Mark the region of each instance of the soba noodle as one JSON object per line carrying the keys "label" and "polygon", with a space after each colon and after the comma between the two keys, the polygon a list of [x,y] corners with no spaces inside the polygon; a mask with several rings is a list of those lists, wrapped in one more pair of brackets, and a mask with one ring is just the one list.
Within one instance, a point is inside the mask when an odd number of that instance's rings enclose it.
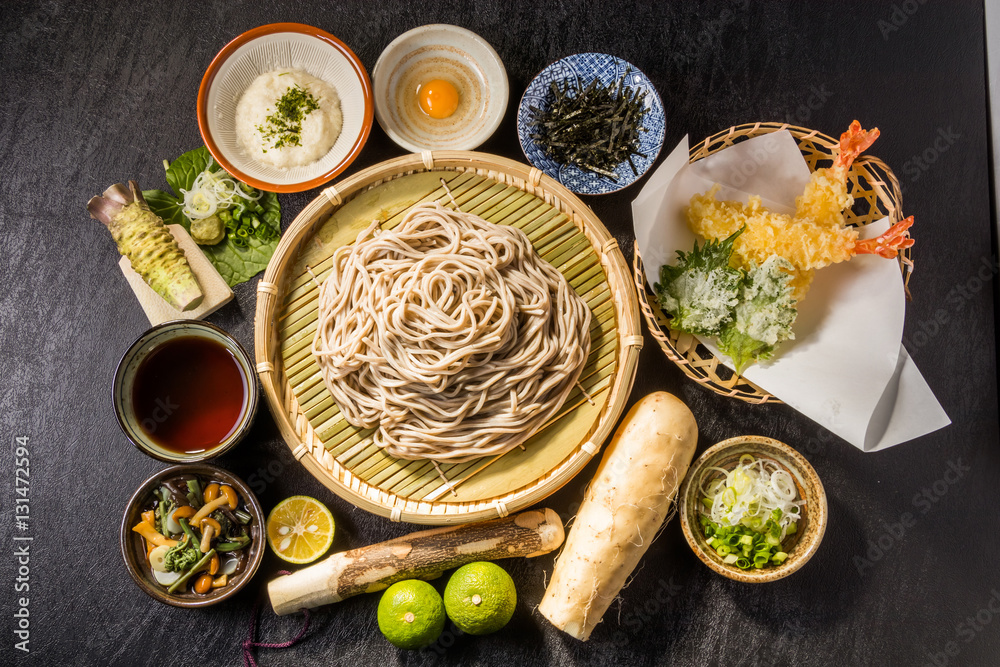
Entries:
{"label": "soba noodle", "polygon": [[457,462],[503,453],[522,443],[557,413],[577,381],[590,350],[590,310],[559,272],[536,253],[527,237],[517,228],[490,223],[477,216],[430,203],[414,206],[393,231],[378,231],[377,221],[360,234],[353,245],[341,247],[334,253],[332,271],[320,288],[318,328],[312,346],[327,386],[347,421],[358,428],[377,428],[373,441],[396,458]]}

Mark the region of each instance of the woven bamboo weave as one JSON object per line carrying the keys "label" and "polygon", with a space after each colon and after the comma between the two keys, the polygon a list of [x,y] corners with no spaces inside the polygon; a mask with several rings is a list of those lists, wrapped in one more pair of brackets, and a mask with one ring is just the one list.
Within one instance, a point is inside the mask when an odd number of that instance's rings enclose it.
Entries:
{"label": "woven bamboo weave", "polygon": [[[489,154],[442,150],[405,156],[376,165],[323,190],[296,218],[284,234],[259,286],[255,322],[255,351],[262,388],[291,454],[328,488],[359,507],[397,521],[432,524],[454,524],[502,516],[538,502],[565,484],[597,453],[626,406],[642,342],[638,306],[628,266],[616,242],[595,215],[577,197],[535,168]],[[310,349],[316,326],[318,287],[330,270],[330,258],[337,247],[353,242],[358,232],[376,216],[384,229],[394,227],[411,205],[423,201],[450,203],[453,195],[461,209],[497,223],[515,225],[526,233],[537,251],[563,273],[592,309],[591,352],[577,386],[558,415],[518,450],[465,463],[441,465],[440,474],[431,462],[394,459],[373,444],[370,432],[348,425],[326,389]]]}
{"label": "woven bamboo weave", "polygon": [[[633,275],[643,316],[651,333],[663,351],[687,376],[719,394],[751,403],[780,403],[778,399],[732,371],[691,335],[669,328],[669,317],[664,314],[646,280],[641,257],[637,245],[634,252]],[[888,166],[876,157],[861,155],[854,163],[848,178],[848,191],[854,199],[854,206],[844,214],[849,224],[861,227],[887,216],[892,225],[902,219],[902,194],[897,178]],[[784,123],[758,122],[729,128],[707,138],[690,149],[690,161],[694,162],[747,139],[782,130],[788,130],[796,140],[803,156],[811,170],[831,166],[837,153],[839,141],[817,131]],[[900,254],[899,260],[904,282],[907,286],[914,267],[909,248]]]}

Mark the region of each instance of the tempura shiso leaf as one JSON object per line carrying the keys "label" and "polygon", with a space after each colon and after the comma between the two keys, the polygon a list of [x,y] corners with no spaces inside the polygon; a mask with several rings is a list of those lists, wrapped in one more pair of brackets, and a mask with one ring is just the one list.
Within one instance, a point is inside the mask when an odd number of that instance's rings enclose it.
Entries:
{"label": "tempura shiso leaf", "polygon": [[740,289],[744,276],[741,270],[730,267],[729,263],[734,241],[743,230],[741,229],[722,241],[708,241],[701,247],[695,242],[694,249],[688,253],[677,251],[678,261],[673,265],[663,265],[660,270],[660,282],[655,285],[656,293],[662,308],[673,317],[670,325],[673,329],[699,335],[718,336],[733,317],[733,310],[739,301]]}
{"label": "tempura shiso leaf", "polygon": [[655,287],[658,299],[665,312],[672,316],[670,328],[698,335],[718,337],[720,351],[732,358],[737,372],[741,373],[750,362],[769,358],[780,342],[794,337],[791,329],[797,314],[792,274],[795,266],[782,257],[773,254],[758,266],[751,263],[748,270],[730,267],[734,242],[743,231],[743,227],[722,241],[707,241],[701,248],[696,241],[690,253],[679,251],[677,264],[661,266],[660,281]]}
{"label": "tempura shiso leaf", "polygon": [[770,358],[777,344],[784,340],[795,338],[792,329],[797,313],[793,292],[791,271],[795,268],[785,258],[773,255],[762,264],[751,269],[741,287],[739,300],[734,310],[734,317],[719,336],[720,350],[733,359],[737,373],[741,373],[747,364],[753,361]]}
{"label": "tempura shiso leaf", "polygon": [[184,253],[160,217],[150,211],[137,184],[129,180],[129,190],[122,184],[111,185],[101,197],[93,197],[88,203],[88,211],[92,217],[103,223],[111,233],[121,254],[129,259],[132,267],[149,285],[173,307],[181,311],[191,310],[201,304],[204,295]]}

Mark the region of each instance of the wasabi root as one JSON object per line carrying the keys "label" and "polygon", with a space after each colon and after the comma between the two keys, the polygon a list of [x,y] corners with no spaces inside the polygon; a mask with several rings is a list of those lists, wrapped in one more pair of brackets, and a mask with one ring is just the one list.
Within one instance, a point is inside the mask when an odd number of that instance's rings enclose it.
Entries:
{"label": "wasabi root", "polygon": [[88,203],[88,211],[92,218],[99,220],[109,229],[121,254],[129,259],[132,267],[152,289],[179,311],[187,311],[196,308],[203,300],[203,292],[183,252],[160,217],[151,212],[137,184],[129,180],[129,190],[122,184],[111,185],[100,197],[93,197]]}

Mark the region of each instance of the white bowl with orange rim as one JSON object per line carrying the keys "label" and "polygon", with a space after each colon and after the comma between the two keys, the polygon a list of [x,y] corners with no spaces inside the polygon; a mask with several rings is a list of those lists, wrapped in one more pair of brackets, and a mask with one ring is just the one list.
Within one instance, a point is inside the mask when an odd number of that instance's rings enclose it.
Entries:
{"label": "white bowl with orange rim", "polygon": [[[215,159],[227,172],[253,187],[271,192],[300,192],[321,186],[343,172],[359,154],[370,134],[374,111],[370,81],[367,72],[353,51],[333,35],[314,27],[296,23],[278,23],[261,26],[244,33],[225,46],[213,60],[202,79],[197,102],[198,123],[204,142]],[[281,69],[301,70],[335,87],[340,100],[343,123],[340,134],[326,154],[311,164],[283,169],[257,161],[240,145],[236,130],[236,107],[245,90],[259,75]]]}

